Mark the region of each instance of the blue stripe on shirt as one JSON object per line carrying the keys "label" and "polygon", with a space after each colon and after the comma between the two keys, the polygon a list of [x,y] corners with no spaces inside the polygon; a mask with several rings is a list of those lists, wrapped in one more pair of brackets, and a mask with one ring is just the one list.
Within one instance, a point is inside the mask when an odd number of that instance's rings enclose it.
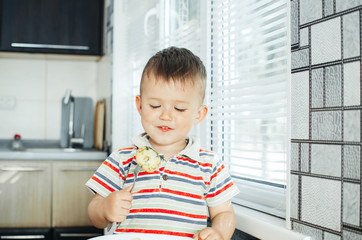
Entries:
{"label": "blue stripe on shirt", "polygon": [[173,161],[177,164],[178,164],[189,167],[197,169],[199,168],[201,172],[207,173],[206,172],[210,173],[212,172],[210,168],[206,168],[201,166],[197,164],[195,164],[185,161],[175,160],[177,161]]}
{"label": "blue stripe on shirt", "polygon": [[102,174],[98,172],[97,173],[96,171],[94,175],[96,176],[104,182],[105,182],[110,185],[115,189],[117,190],[121,190],[120,186],[114,183],[108,178]]}
{"label": "blue stripe on shirt", "polygon": [[210,193],[214,193],[216,191],[220,189],[224,186],[228,184],[228,183],[232,181],[231,177],[230,176],[228,177],[223,181],[215,186],[216,187],[210,188],[209,193],[210,195]]}
{"label": "blue stripe on shirt", "polygon": [[206,225],[207,220],[202,219],[199,221],[194,221],[196,220],[190,221],[190,219],[180,218],[170,216],[158,215],[153,214],[151,215],[143,214],[131,215],[131,214],[127,216],[127,219],[152,219],[169,220],[178,222],[182,222],[184,223],[202,225]]}
{"label": "blue stripe on shirt", "polygon": [[139,199],[147,199],[151,201],[150,199],[164,198],[169,200],[180,201],[182,202],[200,206],[205,206],[206,204],[204,200],[198,200],[200,201],[195,200],[187,199],[166,194],[158,192],[159,193],[144,194],[140,195],[134,194],[133,197],[134,200]]}

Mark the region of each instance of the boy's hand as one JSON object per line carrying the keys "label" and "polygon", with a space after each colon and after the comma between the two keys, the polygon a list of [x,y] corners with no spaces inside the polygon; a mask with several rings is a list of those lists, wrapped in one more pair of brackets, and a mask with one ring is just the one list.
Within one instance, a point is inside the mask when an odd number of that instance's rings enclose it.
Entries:
{"label": "boy's hand", "polygon": [[131,193],[132,185],[128,187],[119,191],[115,191],[105,198],[102,205],[103,205],[103,209],[104,217],[110,222],[121,222],[125,220],[127,216],[132,205],[131,203],[133,198],[132,194]]}
{"label": "boy's hand", "polygon": [[194,233],[193,239],[198,240],[224,240],[220,233],[216,231],[216,230],[210,227],[207,227],[200,231],[195,234]]}

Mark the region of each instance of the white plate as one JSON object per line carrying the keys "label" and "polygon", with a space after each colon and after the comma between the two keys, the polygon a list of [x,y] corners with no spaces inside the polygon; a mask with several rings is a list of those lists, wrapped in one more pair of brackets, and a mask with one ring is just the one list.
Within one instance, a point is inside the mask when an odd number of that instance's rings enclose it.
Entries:
{"label": "white plate", "polygon": [[161,240],[190,240],[193,238],[185,237],[174,236],[168,235],[154,234],[134,233],[119,233],[121,234],[116,234],[100,236],[99,237],[91,238],[91,240],[139,240],[156,240],[154,239]]}

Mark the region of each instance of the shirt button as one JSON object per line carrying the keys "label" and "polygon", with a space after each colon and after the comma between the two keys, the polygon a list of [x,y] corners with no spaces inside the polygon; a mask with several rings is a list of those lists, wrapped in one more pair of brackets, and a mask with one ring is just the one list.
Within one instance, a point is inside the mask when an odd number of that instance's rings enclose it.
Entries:
{"label": "shirt button", "polygon": [[164,181],[168,180],[168,175],[164,174],[163,176],[163,180],[166,180]]}

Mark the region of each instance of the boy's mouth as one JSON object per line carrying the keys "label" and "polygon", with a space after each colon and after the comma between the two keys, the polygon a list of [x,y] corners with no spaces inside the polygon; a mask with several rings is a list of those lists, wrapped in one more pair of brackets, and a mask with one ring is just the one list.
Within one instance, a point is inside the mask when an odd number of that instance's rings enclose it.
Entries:
{"label": "boy's mouth", "polygon": [[173,129],[167,126],[158,126],[159,129],[163,132],[167,132]]}

